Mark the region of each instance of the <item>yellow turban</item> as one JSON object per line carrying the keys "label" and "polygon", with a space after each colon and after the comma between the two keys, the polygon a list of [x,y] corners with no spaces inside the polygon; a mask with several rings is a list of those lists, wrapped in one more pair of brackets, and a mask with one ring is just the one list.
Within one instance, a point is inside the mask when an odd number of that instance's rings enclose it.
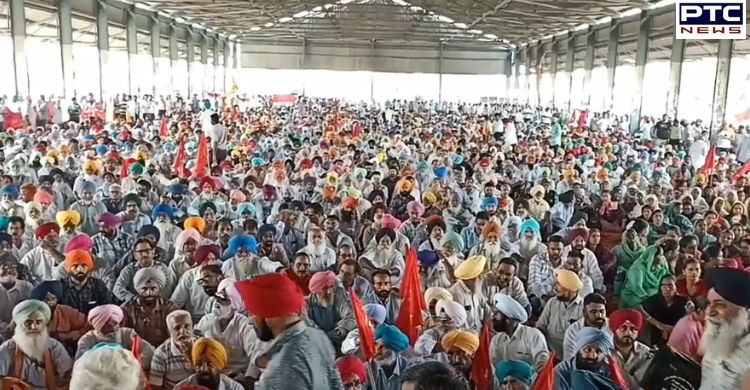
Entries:
{"label": "yellow turban", "polygon": [[441,299],[446,300],[452,301],[453,299],[452,294],[447,290],[443,288],[439,287],[430,287],[425,291],[424,295],[425,303],[429,305],[433,300],[436,301]]}
{"label": "yellow turban", "polygon": [[609,179],[609,173],[608,169],[604,168],[601,168],[601,169],[597,171],[596,176],[597,181],[602,182],[603,182]]}
{"label": "yellow turban", "polygon": [[485,267],[487,260],[484,256],[479,255],[470,257],[461,263],[454,271],[454,275],[457,279],[462,280],[467,280],[477,278],[481,274]]}
{"label": "yellow turban", "polygon": [[184,222],[184,229],[188,230],[186,229],[192,228],[196,230],[201,233],[203,233],[206,224],[204,219],[202,217],[192,216],[193,217],[188,217]]}
{"label": "yellow turban", "polygon": [[194,365],[197,367],[204,358],[208,360],[216,369],[223,370],[226,366],[228,359],[228,355],[224,346],[218,340],[203,337],[194,342],[192,350],[192,360]]}
{"label": "yellow turban", "polygon": [[383,152],[381,152],[376,155],[376,160],[378,163],[382,163],[387,159],[387,155]]}
{"label": "yellow turban", "polygon": [[56,217],[57,222],[61,227],[70,224],[77,226],[81,223],[81,216],[77,211],[73,210],[68,210],[62,211],[57,212]]}
{"label": "yellow turban", "polygon": [[560,286],[567,290],[574,291],[579,291],[583,288],[583,284],[580,278],[575,272],[568,270],[564,269],[556,270],[556,279]]}
{"label": "yellow turban", "polygon": [[422,198],[424,204],[427,205],[432,205],[437,202],[437,198],[435,194],[431,192],[427,192],[423,193]]}
{"label": "yellow turban", "polygon": [[88,159],[82,165],[83,171],[88,172],[99,171],[99,166],[97,162],[97,161]]}
{"label": "yellow turban", "polygon": [[441,342],[444,351],[449,352],[454,349],[458,349],[468,354],[473,356],[479,346],[479,338],[475,333],[468,331],[454,330],[444,335]]}

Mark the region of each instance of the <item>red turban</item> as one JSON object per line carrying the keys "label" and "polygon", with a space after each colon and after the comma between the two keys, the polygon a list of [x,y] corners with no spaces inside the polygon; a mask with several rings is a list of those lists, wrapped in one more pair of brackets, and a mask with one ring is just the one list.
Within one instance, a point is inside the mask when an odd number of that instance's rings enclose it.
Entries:
{"label": "red turban", "polygon": [[395,217],[389,214],[384,214],[381,220],[381,227],[383,228],[387,228],[395,230],[398,230],[401,224],[401,221]]}
{"label": "red turban", "polygon": [[201,191],[204,187],[209,186],[213,189],[215,190],[219,187],[217,182],[214,178],[207,176],[203,178],[202,178],[199,184],[200,184],[200,189]]}
{"label": "red turban", "polygon": [[38,239],[45,239],[49,234],[53,232],[59,235],[60,229],[56,222],[49,222],[41,225],[36,229],[36,235]]}
{"label": "red turban", "polygon": [[359,381],[363,383],[366,381],[366,371],[364,363],[358,357],[354,356],[347,356],[342,358],[337,361],[337,367],[339,371],[341,377],[344,382],[351,381],[353,380],[354,375],[357,375],[359,377]]}
{"label": "red turban", "polygon": [[588,238],[588,229],[584,228],[575,228],[570,230],[569,237],[570,243],[578,238],[582,238],[585,240],[589,239]]}
{"label": "red turban", "polygon": [[295,313],[299,313],[303,310],[305,303],[305,297],[303,291],[292,281],[288,278],[280,274],[275,273],[262,276],[249,280],[241,281],[236,284],[237,289],[249,313],[262,318],[275,318],[287,316]]}
{"label": "red turban", "polygon": [[209,254],[214,254],[215,258],[219,260],[221,259],[221,247],[217,245],[201,245],[196,248],[194,256],[195,260],[195,265],[201,265],[206,261]]}
{"label": "red turban", "polygon": [[356,198],[348,197],[342,201],[342,206],[346,209],[356,209],[358,206],[359,202]]}
{"label": "red turban", "polygon": [[621,327],[625,322],[631,322],[639,332],[643,324],[643,319],[641,314],[639,311],[631,309],[621,309],[611,313],[609,321],[611,330],[615,331]]}

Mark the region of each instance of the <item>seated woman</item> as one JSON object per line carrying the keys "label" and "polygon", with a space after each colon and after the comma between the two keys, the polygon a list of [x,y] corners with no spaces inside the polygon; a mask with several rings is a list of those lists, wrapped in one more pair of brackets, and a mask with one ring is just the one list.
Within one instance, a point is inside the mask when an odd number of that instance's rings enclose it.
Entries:
{"label": "seated woman", "polygon": [[694,301],[698,298],[706,298],[709,288],[708,284],[703,280],[701,279],[702,271],[701,262],[699,258],[691,257],[683,262],[682,277],[678,278],[676,282],[676,287],[678,295]]}
{"label": "seated woman", "polygon": [[665,343],[669,338],[671,331],[680,319],[684,317],[687,313],[688,298],[677,294],[676,280],[674,276],[667,274],[661,280],[660,287],[660,291],[643,301],[640,308],[648,325],[641,334],[641,338],[651,345],[657,345]]}
{"label": "seated woman", "polygon": [[676,252],[678,246],[676,241],[671,240],[667,240],[659,244],[649,246],[641,255],[626,273],[625,282],[620,296],[621,302],[623,308],[637,308],[647,299],[657,294],[659,290],[661,280],[666,276],[670,274],[667,258],[671,257],[672,252]]}

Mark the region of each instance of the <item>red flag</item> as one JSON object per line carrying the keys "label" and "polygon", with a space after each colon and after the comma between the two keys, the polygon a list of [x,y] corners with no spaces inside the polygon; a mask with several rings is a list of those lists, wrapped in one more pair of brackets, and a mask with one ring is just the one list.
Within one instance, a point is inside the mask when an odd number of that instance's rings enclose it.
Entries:
{"label": "red flag", "polygon": [[367,362],[375,356],[375,352],[374,333],[364,310],[362,303],[354,290],[350,288],[351,301],[360,341],[360,347],[365,357]]}
{"label": "red flag", "polygon": [[732,176],[732,180],[736,183],[741,178],[749,173],[750,173],[750,160],[749,160]]}
{"label": "red flag", "polygon": [[403,299],[402,303],[396,323],[397,327],[405,334],[409,337],[411,344],[414,345],[422,330],[423,326],[423,321],[422,312],[426,307],[423,296],[418,268],[416,250],[412,247],[408,249],[406,260],[406,269],[402,284],[401,294]]}
{"label": "red flag", "polygon": [[209,175],[209,160],[208,141],[207,136],[201,135],[196,159],[196,165],[194,171],[196,177],[201,178]]}
{"label": "red flag", "polygon": [[629,388],[629,385],[622,372],[622,370],[619,364],[614,357],[609,357],[609,364],[611,372],[611,380],[616,384],[625,389]]}
{"label": "red flag", "polygon": [[123,179],[129,176],[129,172],[130,166],[138,162],[136,159],[130,158],[124,160],[121,168],[121,172],[120,176],[122,180]]}
{"label": "red flag", "polygon": [[555,366],[554,362],[555,358],[555,353],[552,351],[547,361],[542,369],[539,373],[531,390],[554,390],[554,370]]}
{"label": "red flag", "polygon": [[22,114],[18,113],[12,111],[6,107],[3,111],[4,125],[4,129],[15,129],[13,130],[23,129],[26,127],[26,123]]}
{"label": "red flag", "polygon": [[162,119],[161,121],[160,128],[160,136],[163,138],[165,138],[169,136],[169,132],[166,119]]}
{"label": "red flag", "polygon": [[357,122],[354,126],[353,132],[352,133],[352,137],[356,139],[361,137],[363,132],[363,128],[361,123],[359,122]]}
{"label": "red flag", "polygon": [[472,366],[471,378],[474,382],[476,390],[491,390],[494,382],[494,371],[490,355],[490,349],[491,335],[490,322],[486,320],[481,333],[479,346],[474,356]]}
{"label": "red flag", "polygon": [[187,159],[185,148],[185,140],[183,139],[180,143],[179,148],[174,161],[173,167],[173,171],[180,177],[185,177],[184,173],[185,169],[185,163]]}
{"label": "red flag", "polygon": [[705,174],[709,174],[715,169],[716,165],[716,148],[715,146],[711,146],[702,169]]}

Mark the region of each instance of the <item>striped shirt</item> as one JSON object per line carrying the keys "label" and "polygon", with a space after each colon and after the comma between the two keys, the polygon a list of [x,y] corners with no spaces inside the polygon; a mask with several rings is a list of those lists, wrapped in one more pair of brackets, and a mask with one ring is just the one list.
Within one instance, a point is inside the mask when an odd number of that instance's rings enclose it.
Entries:
{"label": "striped shirt", "polygon": [[151,362],[149,382],[152,387],[167,390],[171,390],[180,382],[191,376],[194,372],[193,366],[187,355],[181,351],[171,338],[158,347],[155,351]]}

